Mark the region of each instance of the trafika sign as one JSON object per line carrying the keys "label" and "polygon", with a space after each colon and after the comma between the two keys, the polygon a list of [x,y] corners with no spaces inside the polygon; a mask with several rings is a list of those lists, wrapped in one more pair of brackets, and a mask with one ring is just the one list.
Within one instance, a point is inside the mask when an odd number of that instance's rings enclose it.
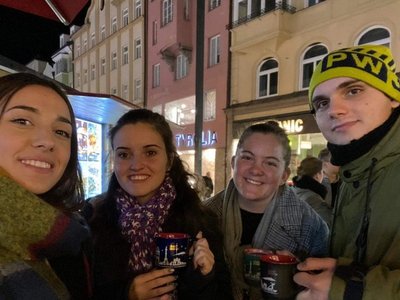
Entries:
{"label": "trafika sign", "polygon": [[[176,134],[176,146],[179,147],[183,146],[184,147],[194,147],[194,134],[186,134],[180,133],[182,134]],[[213,145],[217,143],[217,133],[214,131],[209,130],[207,131],[203,131],[202,134],[202,145],[205,146],[209,146]]]}
{"label": "trafika sign", "polygon": [[299,133],[303,131],[304,127],[304,123],[302,119],[290,119],[288,120],[278,121],[280,127],[286,130],[287,133]]}

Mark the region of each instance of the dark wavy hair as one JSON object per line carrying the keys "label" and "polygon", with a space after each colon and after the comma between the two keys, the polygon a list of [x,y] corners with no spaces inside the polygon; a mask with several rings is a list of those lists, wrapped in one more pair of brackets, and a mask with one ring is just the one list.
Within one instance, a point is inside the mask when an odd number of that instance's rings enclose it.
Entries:
{"label": "dark wavy hair", "polygon": [[53,90],[63,99],[67,106],[70,114],[72,126],[70,159],[61,178],[48,192],[38,195],[42,199],[54,206],[66,211],[70,211],[75,210],[81,207],[83,203],[84,197],[80,166],[78,160],[77,132],[74,112],[66,94],[59,85],[52,81],[30,73],[16,73],[0,77],[0,119],[3,116],[5,108],[15,93],[28,86],[35,85],[39,85]]}
{"label": "dark wavy hair", "polygon": [[304,158],[301,162],[297,169],[297,175],[301,177],[302,176],[307,176],[312,177],[322,171],[323,167],[323,161],[318,158],[311,156],[307,156],[309,157]]}
{"label": "dark wavy hair", "polygon": [[289,166],[291,157],[291,151],[290,142],[287,135],[286,131],[280,127],[278,121],[271,120],[264,123],[258,123],[250,126],[246,128],[240,137],[239,142],[238,140],[237,150],[241,148],[246,139],[255,133],[270,134],[274,135],[279,141],[283,148],[283,156],[285,163],[286,168]]}
{"label": "dark wavy hair", "polygon": [[[118,131],[123,127],[130,124],[144,123],[149,125],[162,137],[170,164],[169,176],[172,180],[176,191],[176,197],[171,207],[169,215],[163,227],[164,230],[182,230],[191,234],[196,234],[199,229],[205,227],[208,221],[204,224],[205,218],[199,217],[207,211],[207,214],[211,213],[201,202],[198,193],[190,184],[189,178],[197,179],[194,175],[188,172],[183,162],[178,155],[175,144],[172,131],[164,116],[147,109],[133,109],[122,115],[115,125],[109,132],[109,136],[112,149],[114,138]],[[118,214],[116,210],[114,197],[115,192],[120,186],[114,173],[112,173],[108,190],[106,194],[106,202],[108,202],[108,212],[114,211],[114,214],[108,214],[115,226]]]}

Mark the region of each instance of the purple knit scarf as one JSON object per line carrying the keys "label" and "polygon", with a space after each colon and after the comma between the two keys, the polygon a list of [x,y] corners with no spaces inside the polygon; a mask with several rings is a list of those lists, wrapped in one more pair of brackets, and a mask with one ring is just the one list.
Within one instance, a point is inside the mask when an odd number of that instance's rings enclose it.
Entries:
{"label": "purple knit scarf", "polygon": [[118,189],[116,197],[117,208],[120,213],[119,222],[124,238],[128,241],[131,246],[129,266],[132,271],[137,274],[145,272],[149,270],[153,267],[153,259],[155,251],[155,242],[154,240],[155,234],[162,231],[162,226],[169,212],[169,209],[176,196],[176,192],[171,179],[167,176],[157,192],[148,202],[143,205],[139,204],[135,197],[130,195],[122,189]]}

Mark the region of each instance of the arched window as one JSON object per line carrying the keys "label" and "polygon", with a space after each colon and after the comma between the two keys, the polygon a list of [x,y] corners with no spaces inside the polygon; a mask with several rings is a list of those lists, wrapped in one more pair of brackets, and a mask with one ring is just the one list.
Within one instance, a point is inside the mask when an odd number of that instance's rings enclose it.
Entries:
{"label": "arched window", "polygon": [[371,44],[379,45],[383,45],[389,47],[390,47],[390,41],[391,43],[390,35],[389,31],[386,29],[381,27],[377,27],[375,28],[369,29],[360,35],[360,36],[356,45]]}
{"label": "arched window", "polygon": [[310,80],[314,70],[316,66],[323,58],[328,52],[327,48],[324,46],[320,44],[316,45],[314,45],[309,47],[305,52],[303,56],[302,63],[301,89],[305,89],[309,87]]}
{"label": "arched window", "polygon": [[274,59],[269,58],[263,61],[260,65],[258,73],[258,83],[257,98],[267,97],[278,94],[278,62]]}

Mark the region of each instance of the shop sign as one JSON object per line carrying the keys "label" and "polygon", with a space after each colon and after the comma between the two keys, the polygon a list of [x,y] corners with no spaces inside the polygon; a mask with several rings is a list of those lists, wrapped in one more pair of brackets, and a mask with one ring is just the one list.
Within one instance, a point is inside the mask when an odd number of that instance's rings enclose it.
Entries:
{"label": "shop sign", "polygon": [[251,120],[243,122],[238,122],[233,124],[233,137],[238,139],[243,131],[248,127],[252,125],[273,120],[278,122],[279,126],[285,130],[289,134],[300,134],[315,133],[319,133],[320,131],[316,123],[315,119],[311,113],[305,113],[289,116],[273,116],[260,120]]}
{"label": "shop sign", "polygon": [[303,131],[304,127],[303,125],[304,123],[302,119],[290,119],[288,120],[278,121],[280,127],[284,129],[285,129],[288,134],[296,133],[300,133]]}
{"label": "shop sign", "polygon": [[[195,135],[193,134],[189,134],[179,133],[181,134],[176,134],[176,146],[179,147],[187,147],[189,148],[194,147],[194,139]],[[205,146],[209,146],[213,145],[217,143],[217,133],[214,131],[209,130],[205,132],[203,130],[202,135],[202,145]]]}

